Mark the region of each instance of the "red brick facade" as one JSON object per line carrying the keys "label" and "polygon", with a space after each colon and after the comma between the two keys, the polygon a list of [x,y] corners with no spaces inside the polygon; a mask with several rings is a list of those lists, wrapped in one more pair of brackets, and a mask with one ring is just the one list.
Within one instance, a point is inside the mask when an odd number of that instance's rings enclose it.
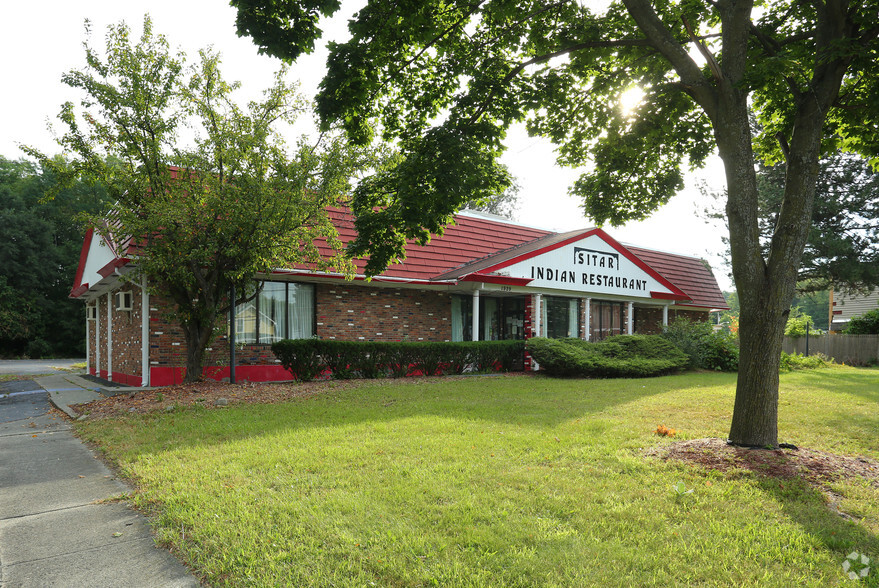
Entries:
{"label": "red brick facade", "polygon": [[335,285],[318,284],[315,289],[316,323],[316,336],[321,339],[380,341],[450,341],[452,337],[451,324],[451,297],[446,293],[422,289],[380,288],[345,284]]}
{"label": "red brick facade", "polygon": [[[315,284],[315,335],[322,339],[377,341],[450,341],[452,337],[452,306],[450,293],[427,289],[358,285],[341,282],[337,284]],[[183,333],[174,316],[174,305],[159,296],[149,295],[149,364],[152,385],[166,385],[182,381],[186,359],[186,346]],[[112,345],[112,381],[140,386],[142,373],[141,363],[142,305],[140,288],[127,283],[119,290],[132,292],[132,311],[115,310],[115,299],[111,295]],[[240,380],[261,380],[284,379],[289,376],[279,363],[268,344],[239,345],[236,355],[237,374]],[[205,375],[218,380],[229,376],[229,351],[228,318],[218,319],[217,333],[204,357]],[[90,373],[96,373],[95,338],[100,346],[99,376],[107,378],[107,294],[98,298],[98,321],[91,321],[89,343]],[[662,308],[636,306],[634,332],[646,334],[660,332],[662,323]],[[524,324],[526,339],[534,335],[533,315],[536,295],[525,295]],[[669,310],[669,320],[685,315],[692,320],[706,320],[705,312]],[[587,326],[582,315],[587,299],[581,298],[579,308],[580,337],[585,337]],[[622,332],[626,332],[628,306],[623,305]],[[530,368],[530,358],[525,358],[525,370]]]}

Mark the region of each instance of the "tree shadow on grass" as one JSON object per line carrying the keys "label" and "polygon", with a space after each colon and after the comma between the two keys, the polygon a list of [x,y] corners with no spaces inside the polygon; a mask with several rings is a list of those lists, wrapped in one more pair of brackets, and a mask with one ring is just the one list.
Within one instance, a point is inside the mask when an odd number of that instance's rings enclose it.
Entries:
{"label": "tree shadow on grass", "polygon": [[[349,428],[354,430],[365,424],[377,426],[410,419],[429,417],[440,419],[484,422],[488,424],[548,429],[649,397],[692,388],[697,385],[729,384],[724,375],[704,375],[685,374],[660,378],[603,380],[559,379],[540,376],[498,377],[430,378],[396,385],[396,381],[379,381],[347,389],[343,388],[286,403],[241,405],[229,410],[186,409],[168,414],[161,413],[135,417],[114,423],[113,428],[147,431],[149,436],[137,450],[139,454],[171,449],[224,443],[304,429]],[[82,429],[87,437],[91,427],[102,428],[100,422]]]}

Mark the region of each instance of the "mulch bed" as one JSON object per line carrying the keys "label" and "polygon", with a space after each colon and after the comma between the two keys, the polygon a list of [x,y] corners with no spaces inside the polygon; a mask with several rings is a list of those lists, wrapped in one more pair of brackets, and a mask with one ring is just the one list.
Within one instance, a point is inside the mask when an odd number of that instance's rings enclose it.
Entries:
{"label": "mulch bed", "polygon": [[708,469],[725,472],[735,469],[748,470],[760,475],[782,479],[800,478],[823,490],[827,490],[827,484],[836,480],[861,477],[879,489],[879,462],[867,458],[843,456],[804,448],[792,449],[749,449],[727,445],[725,440],[714,438],[704,438],[679,442],[649,450],[648,454],[666,460],[674,460],[698,465]]}
{"label": "mulch bed", "polygon": [[[135,413],[141,414],[171,410],[177,406],[187,407],[197,405],[211,409],[233,404],[263,404],[284,402],[367,385],[415,385],[437,380],[441,377],[411,377],[396,379],[343,380],[329,380],[306,382],[260,383],[248,383],[232,384],[210,380],[189,384],[184,384],[128,393],[122,392],[110,397],[72,406],[79,415],[87,414],[89,420]],[[529,377],[514,373],[482,376],[442,376],[443,381],[476,377]]]}

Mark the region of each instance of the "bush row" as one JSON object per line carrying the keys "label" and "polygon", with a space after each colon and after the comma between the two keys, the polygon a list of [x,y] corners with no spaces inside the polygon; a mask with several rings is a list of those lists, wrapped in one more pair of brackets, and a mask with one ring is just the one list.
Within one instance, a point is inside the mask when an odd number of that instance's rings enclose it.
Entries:
{"label": "bush row", "polygon": [[782,350],[780,364],[780,371],[789,371],[805,369],[813,369],[825,367],[836,364],[833,359],[819,352],[808,356],[796,353],[788,354]]}
{"label": "bush row", "polygon": [[688,356],[662,337],[652,335],[621,335],[611,337],[599,342],[590,342],[577,339],[566,339],[530,338],[527,343],[527,348],[533,358],[539,363],[541,370],[550,375],[580,377],[652,377],[676,371],[686,366],[688,362]]}
{"label": "bush row", "polygon": [[325,373],[335,379],[391,377],[402,377],[412,375],[428,375],[461,374],[466,372],[511,371],[523,369],[524,341],[436,342],[371,342],[306,339],[278,341],[272,345],[272,350],[283,366],[294,374],[298,380],[307,381]]}
{"label": "bush row", "polygon": [[660,336],[672,343],[688,356],[687,367],[691,369],[704,369],[720,371],[738,371],[739,349],[736,339],[733,335],[714,330],[711,324],[706,322],[692,321],[685,318],[678,318],[667,325]]}

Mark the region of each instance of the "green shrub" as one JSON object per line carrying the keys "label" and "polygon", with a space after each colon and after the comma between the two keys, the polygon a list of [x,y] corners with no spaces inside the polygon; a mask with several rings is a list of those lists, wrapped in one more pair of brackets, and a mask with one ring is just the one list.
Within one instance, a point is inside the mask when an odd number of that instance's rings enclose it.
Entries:
{"label": "green shrub", "polygon": [[587,377],[650,377],[676,371],[687,365],[688,357],[672,344],[658,336],[642,335],[624,335],[611,337],[601,342],[589,342],[577,339],[561,339],[533,338],[528,341],[527,348],[542,370],[551,375]]}
{"label": "green shrub", "polygon": [[874,309],[858,317],[854,317],[850,320],[844,334],[879,334],[879,309]]}
{"label": "green shrub", "polygon": [[319,346],[321,342],[315,339],[287,339],[272,343],[272,350],[285,369],[289,370],[295,378],[301,381],[310,381],[325,370],[325,364],[320,352]]}
{"label": "green shrub", "polygon": [[815,336],[824,334],[823,330],[817,329],[814,325],[814,321],[810,315],[803,313],[799,305],[791,308],[788,320],[785,329],[785,336],[797,338],[798,337],[805,337],[807,332]]}
{"label": "green shrub", "polygon": [[303,339],[280,341],[272,345],[272,350],[285,368],[291,371],[297,379],[308,381],[327,370],[333,379],[371,378],[388,376],[402,377],[418,373],[424,375],[459,374],[469,371],[513,371],[522,368],[524,353],[524,341],[446,342],[373,342]]}
{"label": "green shrub", "polygon": [[714,330],[711,324],[706,322],[692,321],[682,317],[670,322],[663,330],[661,337],[672,343],[689,357],[687,367],[691,369],[706,369],[720,371],[738,371],[739,349],[736,338],[730,334]]}
{"label": "green shrub", "polygon": [[830,366],[835,363],[833,359],[821,353],[816,353],[812,355],[808,356],[796,353],[790,354],[783,352],[781,354],[780,371],[789,371],[805,369],[813,369]]}

